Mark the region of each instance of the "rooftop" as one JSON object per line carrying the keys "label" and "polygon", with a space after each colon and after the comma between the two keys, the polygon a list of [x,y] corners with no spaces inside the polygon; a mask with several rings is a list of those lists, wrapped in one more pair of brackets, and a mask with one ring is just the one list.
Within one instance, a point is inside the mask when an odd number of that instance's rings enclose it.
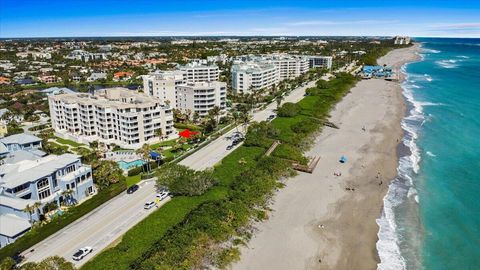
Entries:
{"label": "rooftop", "polygon": [[0,139],[0,143],[1,142],[7,145],[10,144],[27,144],[36,142],[40,142],[41,140],[40,138],[33,135],[28,134],[24,133],[20,133],[22,134],[16,134]]}
{"label": "rooftop", "polygon": [[114,88],[110,88],[98,90],[93,94],[87,93],[59,94],[61,95],[50,96],[51,99],[60,101],[71,104],[86,103],[93,104],[100,107],[108,107],[127,108],[131,108],[133,104],[135,107],[139,105],[144,105],[141,107],[152,107],[156,106],[160,102],[157,100],[155,100],[143,93],[138,93],[138,92],[121,87],[116,87]]}
{"label": "rooftop", "polygon": [[7,188],[13,188],[25,183],[39,179],[46,176],[59,169],[76,162],[79,160],[79,156],[72,154],[64,154],[59,156],[51,155],[34,160],[24,160],[14,164],[6,164],[0,167],[0,175],[2,175],[1,181],[4,182],[3,186]]}
{"label": "rooftop", "polygon": [[31,227],[30,223],[26,220],[10,214],[5,214],[7,215],[0,215],[0,234],[9,237],[14,237],[22,233],[27,230]]}

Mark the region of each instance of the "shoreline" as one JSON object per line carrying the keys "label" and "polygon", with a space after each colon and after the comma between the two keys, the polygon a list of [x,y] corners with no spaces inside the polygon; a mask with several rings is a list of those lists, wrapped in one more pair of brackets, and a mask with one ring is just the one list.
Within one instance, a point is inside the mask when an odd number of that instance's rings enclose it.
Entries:
{"label": "shoreline", "polygon": [[[241,260],[232,266],[232,269],[375,269],[379,259],[376,247],[378,228],[375,220],[380,216],[383,206],[383,199],[388,189],[389,183],[396,177],[398,164],[397,148],[400,143],[404,133],[400,125],[406,111],[405,101],[402,94],[401,83],[404,78],[399,69],[406,63],[414,61],[419,47],[417,45],[407,48],[394,50],[379,59],[379,64],[386,64],[394,67],[401,77],[398,82],[391,82],[379,79],[364,80],[359,82],[331,113],[330,120],[340,126],[339,130],[326,128],[315,139],[315,144],[305,155],[322,157],[313,174],[300,173],[287,181],[284,189],[275,195],[270,218],[263,223],[255,224],[258,230],[246,247],[241,247]],[[349,158],[347,164],[339,164],[338,157],[345,155]],[[342,176],[333,176],[333,172],[341,172]]]}

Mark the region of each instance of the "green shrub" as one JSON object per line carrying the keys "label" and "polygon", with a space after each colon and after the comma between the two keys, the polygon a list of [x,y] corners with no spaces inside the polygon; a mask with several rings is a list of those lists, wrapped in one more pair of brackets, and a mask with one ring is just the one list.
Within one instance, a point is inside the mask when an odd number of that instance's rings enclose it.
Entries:
{"label": "green shrub", "polygon": [[172,194],[176,195],[197,196],[202,195],[207,190],[215,183],[215,179],[213,177],[212,171],[197,171],[190,169],[185,166],[176,164],[168,164],[162,167],[162,169],[156,172],[157,182],[157,186],[167,186]]}
{"label": "green shrub", "polygon": [[283,117],[292,117],[298,114],[301,110],[301,109],[299,105],[295,103],[291,103],[287,102],[288,103],[284,103],[278,110],[277,115]]}
{"label": "green shrub", "polygon": [[55,218],[49,223],[40,227],[32,229],[13,243],[6,246],[0,249],[0,259],[12,256],[18,252],[22,252],[30,248],[34,245],[40,242],[81,217],[84,215],[89,213],[96,208],[122,192],[126,189],[126,185],[124,182],[120,182],[105,189],[98,192],[99,193],[81,204],[71,208],[62,215]]}

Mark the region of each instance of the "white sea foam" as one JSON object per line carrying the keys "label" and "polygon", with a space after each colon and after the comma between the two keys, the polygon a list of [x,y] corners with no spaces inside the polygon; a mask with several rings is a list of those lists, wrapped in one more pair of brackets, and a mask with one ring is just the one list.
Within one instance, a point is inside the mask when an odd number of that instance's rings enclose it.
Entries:
{"label": "white sea foam", "polygon": [[456,56],[459,58],[465,59],[469,59],[470,57],[462,55]]}
{"label": "white sea foam", "polygon": [[436,155],[429,151],[426,151],[426,154],[431,157],[436,157]]}
{"label": "white sea foam", "polygon": [[449,59],[447,60],[439,60],[435,62],[435,63],[441,67],[450,69],[455,68],[457,68],[459,66],[458,62],[460,61],[458,60],[453,59]]}
{"label": "white sea foam", "polygon": [[[402,255],[399,244],[400,242],[395,216],[395,208],[405,201],[405,197],[412,198],[418,203],[418,195],[413,182],[412,173],[417,174],[419,170],[419,165],[421,158],[420,151],[416,144],[418,136],[419,123],[425,122],[426,118],[423,112],[423,106],[432,106],[443,105],[435,103],[415,101],[412,90],[417,89],[412,82],[412,77],[421,77],[417,75],[408,74],[406,82],[402,84],[403,94],[412,107],[408,114],[400,124],[405,131],[405,135],[401,142],[410,149],[410,155],[399,158],[399,165],[397,169],[398,177],[391,182],[387,193],[383,200],[384,204],[381,217],[375,221],[379,224],[378,240],[376,244],[380,261],[376,268],[379,270],[405,270],[407,266],[406,260]],[[427,77],[427,73],[422,77]]]}
{"label": "white sea foam", "polygon": [[432,49],[422,48],[422,52],[431,53],[436,53],[434,54],[439,53],[442,51]]}

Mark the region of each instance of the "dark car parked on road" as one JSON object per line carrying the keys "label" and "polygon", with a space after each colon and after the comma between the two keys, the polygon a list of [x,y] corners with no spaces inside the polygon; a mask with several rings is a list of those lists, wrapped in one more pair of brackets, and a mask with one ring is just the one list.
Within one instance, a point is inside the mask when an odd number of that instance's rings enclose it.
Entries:
{"label": "dark car parked on road", "polygon": [[135,185],[130,186],[127,190],[127,194],[131,194],[138,190],[139,188],[139,186],[135,184]]}

